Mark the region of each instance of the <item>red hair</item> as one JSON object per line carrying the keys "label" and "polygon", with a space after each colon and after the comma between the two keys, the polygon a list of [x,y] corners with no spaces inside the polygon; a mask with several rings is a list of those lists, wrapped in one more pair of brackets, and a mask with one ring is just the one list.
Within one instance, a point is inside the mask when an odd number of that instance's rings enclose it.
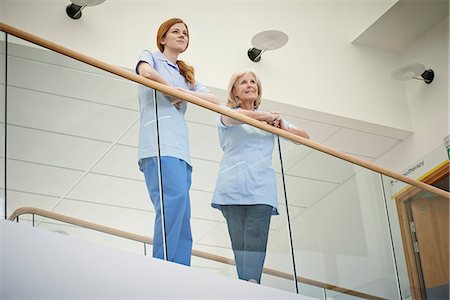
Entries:
{"label": "red hair", "polygon": [[[181,23],[186,26],[188,39],[186,47],[184,51],[186,50],[189,44],[189,32],[188,27],[184,21],[178,18],[171,18],[161,24],[158,30],[156,38],[156,42],[158,47],[161,52],[164,52],[164,45],[161,44],[161,40],[165,37],[166,34],[173,25]],[[180,70],[180,72],[186,79],[189,83],[195,84],[195,79],[194,68],[183,61],[177,59],[177,64]]]}

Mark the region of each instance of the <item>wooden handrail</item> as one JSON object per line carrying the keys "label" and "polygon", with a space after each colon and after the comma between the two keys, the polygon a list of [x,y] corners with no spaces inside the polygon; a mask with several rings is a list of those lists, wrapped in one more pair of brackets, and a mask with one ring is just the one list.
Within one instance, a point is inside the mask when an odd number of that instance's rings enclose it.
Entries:
{"label": "wooden handrail", "polygon": [[381,167],[348,154],[325,146],[316,142],[304,138],[284,130],[272,126],[264,122],[261,122],[231,110],[185,93],[155,81],[146,78],[121,68],[111,65],[99,60],[75,51],[11,26],[4,23],[0,23],[0,29],[7,33],[74,59],[124,78],[157,90],[164,93],[189,102],[218,113],[251,125],[261,129],[283,137],[295,142],[344,160],[375,172],[380,173],[398,180],[450,199],[450,193],[435,187],[399,174],[395,172]]}
{"label": "wooden handrail", "polygon": [[[33,207],[21,207],[14,211],[8,219],[12,221],[20,216],[24,214],[32,214],[71,224],[85,228],[132,240],[146,244],[153,244],[153,238],[135,234],[117,229],[68,216],[42,209]],[[296,281],[306,284],[358,297],[366,299],[385,299],[379,297],[352,290],[314,280],[298,276]],[[193,249],[192,255],[202,258],[230,265],[235,265],[234,259],[232,259],[202,251]],[[294,275],[269,268],[264,267],[262,271],[266,274],[289,280],[294,280]]]}
{"label": "wooden handrail", "polygon": [[82,62],[124,78],[157,90],[170,95],[184,100],[212,111],[219,113],[261,129],[278,135],[316,150],[371,170],[385,175],[398,180],[450,199],[450,193],[443,190],[413,179],[407,177],[345,153],[325,146],[314,141],[303,138],[284,130],[272,126],[228,109],[162,84],[151,80],[121,68],[111,65],[99,60],[80,53],[24,31],[6,24],[0,22],[0,30],[17,37]]}

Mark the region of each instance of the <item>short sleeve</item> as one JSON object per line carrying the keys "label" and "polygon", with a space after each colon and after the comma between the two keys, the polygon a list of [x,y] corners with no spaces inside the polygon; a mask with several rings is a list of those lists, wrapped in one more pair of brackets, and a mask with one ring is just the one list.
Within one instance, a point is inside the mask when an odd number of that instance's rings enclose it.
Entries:
{"label": "short sleeve", "polygon": [[154,68],[154,61],[152,53],[148,50],[143,50],[139,55],[138,62],[135,69],[136,74],[139,74],[137,69],[139,65],[141,62],[145,62],[149,64]]}
{"label": "short sleeve", "polygon": [[[230,126],[226,126],[222,121],[222,116],[224,115],[220,114],[217,114],[217,124],[218,128],[227,128]],[[227,106],[223,107],[231,110],[231,108]]]}
{"label": "short sleeve", "polygon": [[205,93],[209,93],[210,92],[208,88],[200,83],[198,82],[197,81],[191,90],[197,92]]}

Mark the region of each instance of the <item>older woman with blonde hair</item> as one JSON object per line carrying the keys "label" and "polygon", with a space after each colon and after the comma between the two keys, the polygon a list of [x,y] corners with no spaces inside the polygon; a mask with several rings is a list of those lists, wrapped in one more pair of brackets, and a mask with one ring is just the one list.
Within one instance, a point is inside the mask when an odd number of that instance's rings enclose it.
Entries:
{"label": "older woman with blonde hair", "polygon": [[[278,215],[277,206],[277,189],[275,172],[272,166],[272,156],[276,135],[222,115],[218,123],[220,144],[224,153],[222,158],[212,201],[212,206],[221,210],[227,224],[239,279],[260,283],[266,252],[271,215]],[[282,119],[278,113],[260,111],[262,85],[257,75],[251,71],[244,71],[233,74],[228,84],[228,107],[239,113],[280,128],[305,138],[309,138],[308,134],[303,130]]]}
{"label": "older woman with blonde hair", "polygon": [[[159,92],[154,96],[154,89],[139,85],[140,121],[139,146],[138,152],[140,169],[144,174],[147,187],[156,214],[154,227],[153,248],[153,256],[186,265],[190,265],[192,246],[192,237],[190,223],[190,201],[189,194],[192,170],[189,151],[188,130],[185,119],[185,113],[187,109],[187,103]],[[152,52],[147,50],[141,51],[136,68],[137,73],[145,77],[214,103],[218,103],[218,99],[204,86],[196,81],[193,67],[178,59],[179,55],[185,51],[189,44],[189,33],[187,25],[182,19],[172,18],[162,23],[157,32],[156,41],[159,51]],[[157,103],[159,131],[159,148],[157,143],[155,109],[155,102]]]}

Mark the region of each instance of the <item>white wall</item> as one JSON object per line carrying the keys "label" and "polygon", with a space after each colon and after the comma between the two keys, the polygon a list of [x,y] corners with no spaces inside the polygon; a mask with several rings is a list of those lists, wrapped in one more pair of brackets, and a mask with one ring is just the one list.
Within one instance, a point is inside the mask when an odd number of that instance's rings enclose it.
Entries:
{"label": "white wall", "polygon": [[312,298],[291,293],[203,271],[145,256],[132,254],[114,249],[85,242],[59,234],[0,219],[0,299],[145,299],[278,299],[287,299],[314,300]]}
{"label": "white wall", "polygon": [[433,82],[428,85],[415,80],[405,81],[404,86],[408,99],[408,103],[414,134],[377,160],[375,163],[382,166],[386,166],[396,171],[401,172],[418,160],[424,157],[438,147],[442,147],[442,150],[445,154],[445,148],[443,144],[444,137],[449,134],[450,130],[448,121],[450,115],[448,101],[448,87],[449,79],[448,75],[449,65],[449,17],[447,16],[400,55],[401,62],[404,64],[415,62],[423,63],[426,67],[434,70],[435,74],[435,78]]}
{"label": "white wall", "polygon": [[[420,38],[400,55],[401,64],[417,62],[422,63],[428,68],[434,69],[435,75],[434,81],[429,85],[415,80],[405,81],[404,86],[408,101],[414,134],[399,144],[394,148],[378,159],[374,163],[402,173],[416,162],[428,156],[427,161],[432,161],[439,165],[447,156],[445,147],[443,143],[443,138],[450,133],[449,122],[450,113],[448,101],[449,39],[449,17],[446,17]],[[403,295],[409,295],[407,270],[403,251],[398,218],[394,201],[388,201],[398,268]],[[399,183],[393,186],[389,184],[389,180],[385,178],[386,195],[392,195],[405,185]],[[437,165],[425,164],[425,168],[408,176],[416,179]]]}
{"label": "white wall", "polygon": [[3,11],[4,12],[3,4],[4,3],[0,2],[0,21],[3,22],[3,13],[4,15]]}
{"label": "white wall", "polygon": [[[188,22],[191,33],[190,49],[183,58],[197,67],[199,80],[210,86],[224,89],[231,74],[239,69],[255,69],[263,79],[265,98],[297,106],[406,130],[411,128],[405,95],[402,84],[389,79],[389,72],[398,65],[398,58],[394,55],[349,44],[348,7],[344,7],[341,1],[276,1],[272,2],[252,1],[220,1],[204,2],[178,1],[107,1],[97,7],[85,8],[81,20],[72,20],[65,15],[66,2],[46,0],[3,0],[4,10],[4,22],[28,31],[112,64],[133,68],[139,50],[146,48],[155,49],[154,38],[157,27],[162,21],[177,14]],[[252,63],[245,52],[251,47],[250,40],[256,33],[270,29],[282,30],[287,33],[290,39],[286,47],[265,53],[260,63]]]}

